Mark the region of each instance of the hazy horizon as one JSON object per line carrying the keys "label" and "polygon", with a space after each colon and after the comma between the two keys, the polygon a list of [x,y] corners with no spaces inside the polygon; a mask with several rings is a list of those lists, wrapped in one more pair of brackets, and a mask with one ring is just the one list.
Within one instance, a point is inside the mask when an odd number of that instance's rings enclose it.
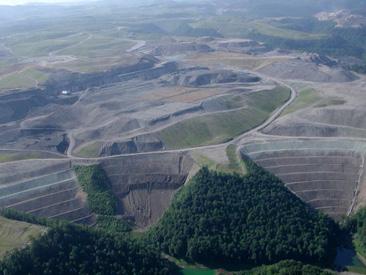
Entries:
{"label": "hazy horizon", "polygon": [[85,2],[85,0],[0,0],[0,5],[7,5],[12,6],[29,4],[34,3],[44,3],[51,4],[68,3],[72,3]]}

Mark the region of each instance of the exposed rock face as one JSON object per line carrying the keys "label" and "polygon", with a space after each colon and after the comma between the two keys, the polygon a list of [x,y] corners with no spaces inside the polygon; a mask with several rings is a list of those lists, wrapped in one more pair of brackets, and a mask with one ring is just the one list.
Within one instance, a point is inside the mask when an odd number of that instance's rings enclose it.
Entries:
{"label": "exposed rock face", "polygon": [[162,45],[153,50],[152,54],[158,56],[169,56],[187,53],[188,52],[193,52],[206,53],[215,51],[212,48],[205,44],[201,44],[193,42],[183,42],[181,43],[177,43],[165,45]]}
{"label": "exposed rock face", "polygon": [[311,62],[318,65],[323,65],[327,66],[332,67],[337,65],[337,61],[329,57],[324,55],[320,55],[316,53],[308,53],[310,54],[305,54],[300,58],[306,62]]}
{"label": "exposed rock face", "polygon": [[162,141],[151,135],[141,135],[143,136],[138,136],[126,141],[120,142],[116,142],[108,143],[101,147],[100,156],[110,156],[122,154],[126,154],[144,152],[163,150],[164,148]]}
{"label": "exposed rock face", "polygon": [[142,228],[149,226],[156,222],[163,214],[168,207],[175,193],[185,182],[193,163],[192,159],[186,153],[158,153],[160,154],[141,155],[121,157],[109,159],[102,161],[101,165],[106,172],[112,184],[113,191],[120,200],[123,210],[123,214],[126,218],[133,219],[136,225]]}
{"label": "exposed rock face", "polygon": [[61,153],[65,153],[69,145],[69,141],[67,136],[65,132],[61,129],[54,128],[36,129],[20,129],[15,126],[11,126],[7,127],[0,127],[0,147],[4,148],[13,149],[19,148],[19,146],[28,150],[46,150]]}
{"label": "exposed rock face", "polygon": [[189,71],[185,72],[178,75],[174,75],[169,79],[167,80],[170,84],[184,86],[192,87],[196,87],[208,85],[212,84],[235,83],[233,82],[245,83],[249,83],[256,82],[260,81],[260,78],[251,74],[247,73],[230,71],[231,70],[223,70],[217,71],[203,70],[199,69],[201,70]]}
{"label": "exposed rock face", "polygon": [[339,10],[335,12],[322,12],[315,15],[316,18],[320,21],[332,21],[336,23],[336,27],[344,28],[348,27],[355,28],[361,28],[365,26],[366,26],[366,17],[365,17],[361,15],[352,14],[351,11],[347,10]]}
{"label": "exposed rock face", "polygon": [[63,134],[62,138],[63,137],[61,142],[56,146],[57,151],[63,154],[66,153],[67,150],[69,146],[69,140],[66,134]]}

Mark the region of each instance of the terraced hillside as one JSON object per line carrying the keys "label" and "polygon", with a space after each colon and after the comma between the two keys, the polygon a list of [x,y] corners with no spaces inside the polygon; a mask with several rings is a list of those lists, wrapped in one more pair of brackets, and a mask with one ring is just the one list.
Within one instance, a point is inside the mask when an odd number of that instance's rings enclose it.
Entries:
{"label": "terraced hillside", "polygon": [[137,226],[143,228],[157,221],[169,205],[174,194],[184,183],[193,164],[193,160],[185,153],[176,153],[143,155],[108,158],[97,160],[25,160],[2,163],[0,167],[0,208],[12,208],[35,215],[49,218],[64,219],[77,223],[94,224],[94,215],[87,206],[86,196],[79,184],[73,169],[74,165],[100,164],[105,171],[112,184],[112,190],[120,200],[120,214],[129,219],[134,221]]}
{"label": "terraced hillside", "polygon": [[25,160],[20,161],[4,163],[0,165],[0,208],[12,208],[35,215],[44,217],[71,220],[72,222],[89,224],[93,222],[93,216],[85,205],[85,200],[84,195],[76,181],[76,178],[71,166],[71,162],[67,160]]}
{"label": "terraced hillside", "polygon": [[338,141],[307,140],[301,139],[293,140],[273,140],[255,141],[245,144],[242,150],[243,154],[248,156],[257,163],[283,180],[286,186],[299,197],[315,208],[320,210],[334,218],[338,219],[352,211],[357,203],[357,198],[363,190],[364,156],[365,144],[356,142]]}

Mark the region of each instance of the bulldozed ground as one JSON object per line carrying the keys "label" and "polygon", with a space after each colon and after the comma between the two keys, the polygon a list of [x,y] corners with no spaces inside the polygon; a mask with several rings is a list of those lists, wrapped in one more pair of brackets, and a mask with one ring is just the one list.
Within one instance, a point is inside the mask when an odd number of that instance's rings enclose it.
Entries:
{"label": "bulldozed ground", "polygon": [[[237,21],[244,27],[253,28],[263,34],[289,39],[323,39],[323,33],[305,33],[271,26],[269,22],[261,20],[245,22],[235,17],[230,21],[221,16],[191,23],[187,29],[186,22],[196,17],[196,11],[182,9],[183,15],[174,18],[167,16],[172,10],[149,9],[145,7],[137,13],[131,9],[103,21],[94,21],[89,18],[75,18],[70,23],[60,24],[58,17],[48,26],[34,27],[31,32],[5,33],[0,41],[0,53],[5,58],[0,61],[0,207],[17,209],[40,216],[62,219],[91,225],[95,223],[95,216],[88,207],[85,194],[79,184],[72,168],[76,165],[99,164],[106,172],[121,207],[120,217],[134,222],[137,229],[144,229],[155,223],[168,207],[176,191],[202,166],[225,172],[247,173],[240,157],[244,154],[282,179],[289,189],[306,202],[336,219],[340,219],[366,204],[366,180],[364,176],[364,159],[366,147],[365,77],[351,71],[336,60],[321,55],[273,48],[259,41],[249,39],[234,26]],[[213,30],[217,22],[223,23]]]}

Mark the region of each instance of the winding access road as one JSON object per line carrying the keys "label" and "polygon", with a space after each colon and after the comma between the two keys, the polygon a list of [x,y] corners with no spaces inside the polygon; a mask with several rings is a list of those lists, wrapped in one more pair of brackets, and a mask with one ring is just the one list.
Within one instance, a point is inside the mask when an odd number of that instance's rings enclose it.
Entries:
{"label": "winding access road", "polygon": [[[259,132],[268,126],[276,120],[289,105],[293,103],[297,96],[297,91],[291,86],[282,81],[275,79],[270,79],[273,81],[285,87],[289,88],[291,92],[288,100],[280,107],[271,114],[264,122],[252,129],[242,134],[227,142],[212,145],[208,145],[177,149],[146,152],[124,154],[120,154],[111,156],[101,157],[82,157],[74,156],[71,150],[67,150],[67,155],[64,157],[73,160],[86,160],[95,161],[108,159],[112,159],[120,157],[124,157],[140,155],[150,155],[154,154],[175,153],[187,152],[192,151],[206,149],[212,149],[216,148],[225,147],[232,144],[240,145],[243,139],[247,138]],[[18,151],[14,149],[10,150],[6,149],[0,149],[0,151]],[[37,152],[37,150],[29,150],[29,152]],[[23,152],[28,150],[17,150]]]}

